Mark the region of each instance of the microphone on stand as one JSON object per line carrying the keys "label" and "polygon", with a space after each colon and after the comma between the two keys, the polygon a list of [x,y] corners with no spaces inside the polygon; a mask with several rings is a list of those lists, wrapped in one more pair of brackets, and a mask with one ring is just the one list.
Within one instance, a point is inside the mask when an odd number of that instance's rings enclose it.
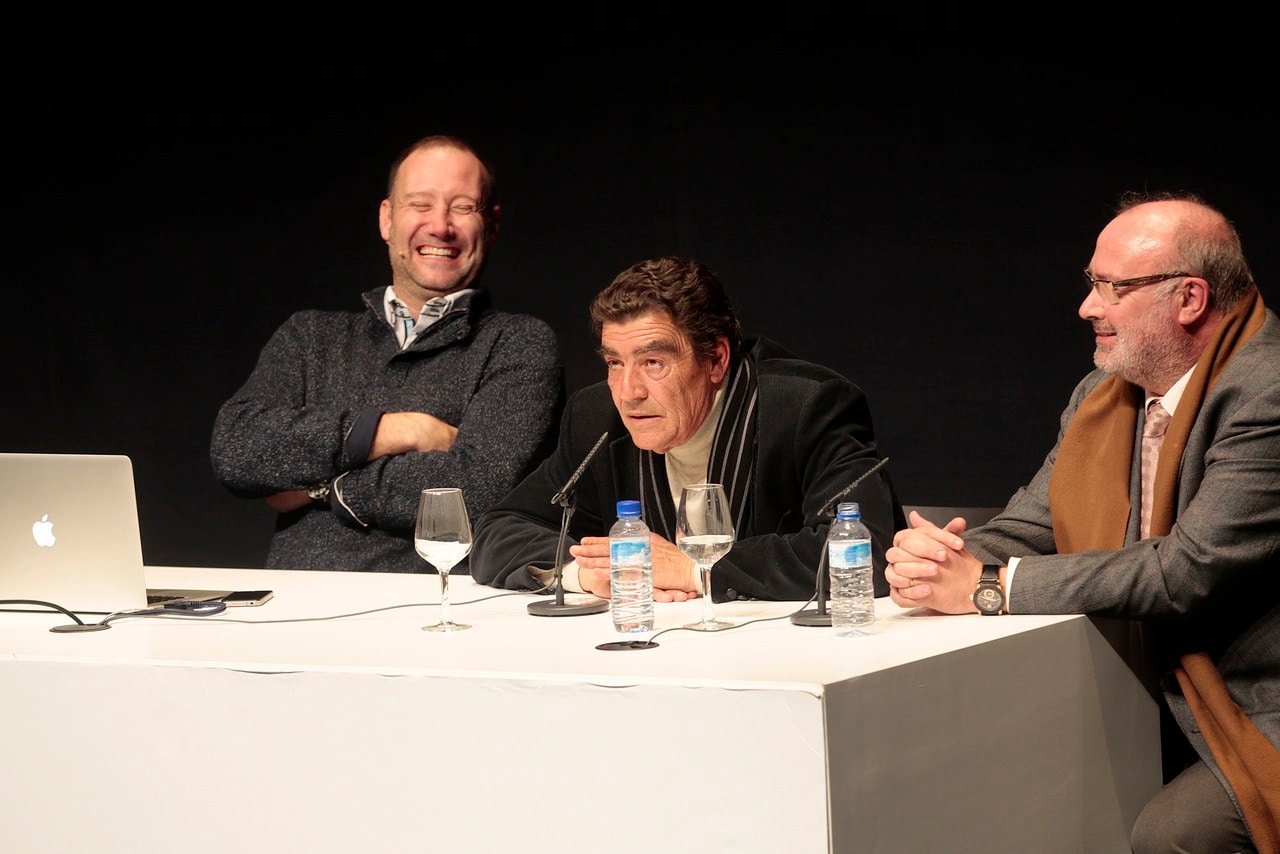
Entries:
{"label": "microphone on stand", "polygon": [[527,609],[531,615],[546,616],[563,616],[601,613],[609,609],[609,601],[593,596],[581,597],[575,602],[566,602],[563,581],[563,567],[566,560],[565,554],[568,528],[576,504],[574,487],[600,447],[604,444],[609,435],[606,430],[600,437],[576,470],[560,490],[551,498],[551,503],[562,507],[562,519],[554,564],[553,599],[549,601],[542,600],[530,603]]}
{"label": "microphone on stand", "polygon": [[[817,572],[816,589],[816,609],[799,611],[791,616],[791,623],[801,626],[832,626],[831,616],[826,607],[826,584],[828,549],[824,541]],[[888,463],[889,458],[885,457],[826,502],[818,515],[822,517],[831,517],[837,504],[850,493],[863,481]]]}

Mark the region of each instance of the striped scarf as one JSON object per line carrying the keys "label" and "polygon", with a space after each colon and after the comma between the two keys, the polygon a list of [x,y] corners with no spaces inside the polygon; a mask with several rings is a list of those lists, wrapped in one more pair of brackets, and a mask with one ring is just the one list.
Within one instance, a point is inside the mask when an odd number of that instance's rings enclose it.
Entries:
{"label": "striped scarf", "polygon": [[[707,482],[723,484],[731,508],[736,531],[742,532],[747,517],[749,494],[752,481],[757,424],[755,415],[758,398],[758,388],[754,361],[744,352],[729,377],[723,407],[713,440],[707,470]],[[664,455],[641,449],[639,456],[639,475],[643,516],[652,530],[673,543],[676,538],[676,508],[671,495]]]}

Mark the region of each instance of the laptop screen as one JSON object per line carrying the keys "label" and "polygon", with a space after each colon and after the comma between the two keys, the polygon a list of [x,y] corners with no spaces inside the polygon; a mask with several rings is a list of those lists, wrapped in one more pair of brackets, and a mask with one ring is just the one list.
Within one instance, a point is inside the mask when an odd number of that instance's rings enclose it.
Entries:
{"label": "laptop screen", "polygon": [[110,455],[0,453],[0,600],[21,599],[47,601],[75,612],[108,613],[146,606],[146,585],[132,465],[129,456]]}

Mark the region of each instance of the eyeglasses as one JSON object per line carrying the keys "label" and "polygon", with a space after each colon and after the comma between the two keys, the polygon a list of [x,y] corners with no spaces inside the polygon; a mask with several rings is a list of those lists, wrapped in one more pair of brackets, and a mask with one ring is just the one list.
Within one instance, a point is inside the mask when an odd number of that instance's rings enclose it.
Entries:
{"label": "eyeglasses", "polygon": [[1111,281],[1094,278],[1086,268],[1083,272],[1084,278],[1091,288],[1097,291],[1104,300],[1111,304],[1118,304],[1121,290],[1146,286],[1174,278],[1194,276],[1185,272],[1169,272],[1120,280]]}

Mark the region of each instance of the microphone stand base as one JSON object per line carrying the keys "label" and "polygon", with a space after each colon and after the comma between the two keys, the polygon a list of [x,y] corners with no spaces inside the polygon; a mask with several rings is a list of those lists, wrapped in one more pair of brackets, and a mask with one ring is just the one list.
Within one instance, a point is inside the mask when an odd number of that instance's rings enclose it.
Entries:
{"label": "microphone stand base", "polygon": [[790,616],[790,621],[797,626],[816,627],[830,627],[832,624],[830,613],[819,613],[815,610],[804,610]]}
{"label": "microphone stand base", "polygon": [[575,602],[566,601],[560,602],[555,601],[555,597],[550,601],[539,601],[530,603],[527,607],[529,614],[539,616],[570,616],[594,614],[608,611],[610,606],[609,600],[599,598],[592,596],[584,596]]}
{"label": "microphone stand base", "polygon": [[[537,616],[574,616],[600,613],[610,610],[609,600],[586,594],[577,597],[575,601],[566,601],[562,575],[566,557],[565,550],[570,521],[576,506],[576,495],[569,484],[553,501],[563,507],[562,518],[556,552],[553,594],[549,599],[532,602],[527,607],[528,613]],[[597,441],[597,448],[603,441],[607,433]]]}

